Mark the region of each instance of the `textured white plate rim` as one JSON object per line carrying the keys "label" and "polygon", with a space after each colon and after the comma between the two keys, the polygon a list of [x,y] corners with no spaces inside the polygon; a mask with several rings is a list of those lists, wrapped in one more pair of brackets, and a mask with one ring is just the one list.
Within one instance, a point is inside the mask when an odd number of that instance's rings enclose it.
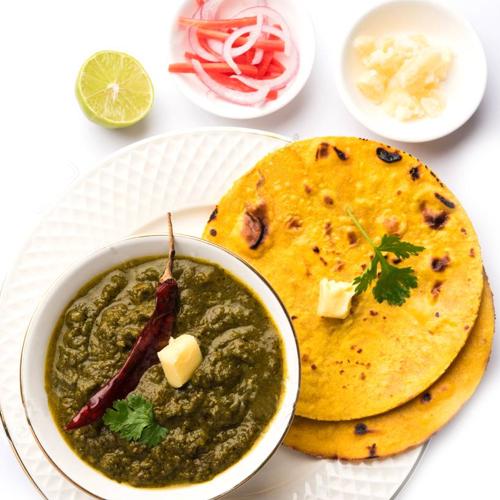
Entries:
{"label": "textured white plate rim", "polygon": [[[186,135],[214,134],[215,137],[222,134],[247,134],[251,136],[260,136],[278,140],[284,143],[290,142],[290,139],[282,135],[257,129],[238,127],[200,127],[192,129],[163,133],[140,140],[116,151],[107,156],[70,185],[66,191],[40,216],[31,233],[33,235],[47,217],[52,214],[63,200],[68,192],[75,189],[82,184],[108,162],[145,145],[164,139]],[[0,419],[10,445],[19,464],[42,497],[48,498],[27,467],[10,432],[0,398]],[[30,236],[22,246],[17,258],[12,263],[9,271],[5,275],[0,292],[0,306],[5,294],[5,284],[9,282],[11,276],[22,260],[22,256],[29,247]],[[419,462],[427,445],[426,443],[420,446],[412,465],[407,470],[406,474],[392,494],[391,499],[395,498],[408,481]],[[199,207],[200,203],[187,203],[178,207],[176,211],[190,210]],[[369,461],[370,464],[375,464],[375,461]]]}
{"label": "textured white plate rim", "polygon": [[[84,183],[86,179],[101,168],[105,164],[123,155],[151,142],[175,136],[186,134],[194,134],[217,131],[229,133],[233,131],[255,135],[262,135],[280,140],[286,142],[291,142],[292,139],[283,135],[254,128],[223,126],[205,126],[194,128],[182,129],[174,131],[157,134],[134,142],[115,151],[105,156],[99,161],[92,164],[93,166],[72,182],[62,194],[58,196],[42,214],[38,218],[31,232],[35,230],[45,218],[51,214],[68,192],[74,189],[79,185]],[[18,264],[22,260],[22,256],[29,245],[30,240],[29,236],[21,247],[16,257],[11,263],[8,270],[3,279],[0,288],[0,305],[3,297],[4,284],[8,282]],[[195,204],[187,204],[180,207],[176,207],[176,211],[195,208],[200,205]]]}
{"label": "textured white plate rim", "polygon": [[[430,142],[449,135],[464,125],[474,114],[480,105],[486,90],[488,75],[487,60],[481,40],[471,22],[450,3],[446,3],[435,0],[379,0],[375,5],[371,6],[359,15],[344,34],[344,39],[336,55],[336,87],[345,106],[349,112],[355,119],[369,130],[387,139],[401,142],[414,143]],[[480,57],[477,63],[480,70],[480,76],[482,80],[481,89],[467,107],[468,111],[462,115],[461,119],[446,126],[438,133],[424,133],[416,137],[405,131],[405,122],[398,122],[394,119],[396,125],[400,125],[401,132],[386,131],[388,127],[377,128],[362,109],[354,101],[348,87],[354,83],[349,84],[346,80],[343,69],[344,63],[344,57],[353,32],[358,29],[369,16],[379,9],[388,5],[398,3],[410,3],[427,5],[431,8],[435,8],[444,12],[462,26],[472,40]]]}

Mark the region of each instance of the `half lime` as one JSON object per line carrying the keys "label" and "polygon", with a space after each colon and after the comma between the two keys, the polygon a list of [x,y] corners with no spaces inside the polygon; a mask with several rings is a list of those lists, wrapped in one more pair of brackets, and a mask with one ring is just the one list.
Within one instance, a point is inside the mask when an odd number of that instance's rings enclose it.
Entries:
{"label": "half lime", "polygon": [[114,128],[126,127],[136,123],[146,116],[152,106],[154,93],[151,81],[143,66],[133,57],[125,53],[114,51],[99,51],[86,60],[79,72],[76,84],[76,94],[82,109],[89,119],[105,127]]}

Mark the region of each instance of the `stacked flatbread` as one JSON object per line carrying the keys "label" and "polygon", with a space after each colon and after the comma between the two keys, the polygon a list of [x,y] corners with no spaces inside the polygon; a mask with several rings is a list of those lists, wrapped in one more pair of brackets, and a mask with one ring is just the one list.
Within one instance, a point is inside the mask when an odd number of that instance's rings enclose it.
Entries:
{"label": "stacked flatbread", "polygon": [[[326,137],[293,143],[268,155],[234,185],[222,199],[207,224],[204,237],[239,254],[268,279],[283,301],[294,324],[300,346],[302,366],[302,383],[295,421],[285,443],[313,455],[357,459],[395,454],[426,440],[452,417],[473,393],[483,374],[491,348],[494,326],[494,315],[490,288],[485,284],[478,240],[469,218],[455,197],[426,166],[410,155],[379,143],[355,138]],[[320,280],[324,278],[348,282],[359,276],[370,263],[374,250],[361,235],[348,214],[352,211],[377,244],[385,233],[398,235],[404,240],[425,248],[423,252],[404,261],[404,266],[412,266],[418,279],[418,286],[401,307],[378,302],[370,290],[355,297],[347,319],[322,318],[316,312]],[[402,265],[392,254],[386,255],[393,265]]]}

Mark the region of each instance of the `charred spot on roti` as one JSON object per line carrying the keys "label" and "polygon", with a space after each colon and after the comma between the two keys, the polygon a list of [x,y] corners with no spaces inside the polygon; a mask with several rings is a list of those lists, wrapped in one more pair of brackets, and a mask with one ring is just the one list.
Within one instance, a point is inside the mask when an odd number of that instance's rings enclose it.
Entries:
{"label": "charred spot on roti", "polygon": [[320,250],[318,246],[314,246],[312,249],[313,252],[319,254],[320,252]]}
{"label": "charred spot on roti", "polygon": [[373,444],[368,447],[367,446],[369,453],[369,458],[376,458],[377,456],[377,448],[376,443],[373,443]]}
{"label": "charred spot on roti", "polygon": [[345,161],[348,159],[348,155],[346,153],[335,146],[334,147],[334,151],[335,151],[337,155],[340,160]]}
{"label": "charred spot on roti", "polygon": [[432,258],[431,263],[431,267],[433,271],[438,272],[443,272],[448,266],[450,262],[450,260],[449,256],[445,255],[444,257],[436,257]]}
{"label": "charred spot on roti", "polygon": [[213,237],[217,236],[217,232],[216,229],[212,228],[210,230],[210,235]]}
{"label": "charred spot on roti", "polygon": [[323,264],[323,265],[327,266],[328,264],[328,263],[324,258],[320,256],[319,258],[320,260]]}
{"label": "charred spot on roti", "polygon": [[[339,260],[336,264],[335,267],[335,271],[339,272],[340,271],[345,267],[345,263]],[[354,301],[354,298],[353,299]]]}
{"label": "charred spot on roti", "polygon": [[432,296],[436,299],[439,295],[441,291],[441,288],[443,284],[443,282],[438,280],[434,283],[432,288],[431,291]]}
{"label": "charred spot on roti", "polygon": [[381,147],[379,147],[375,150],[377,155],[380,160],[386,163],[392,163],[397,162],[402,160],[402,156],[396,151],[388,151],[388,150]]}
{"label": "charred spot on roti", "polygon": [[313,363],[311,364],[311,368],[313,371],[317,370],[317,365]]}
{"label": "charred spot on roti", "polygon": [[325,142],[321,142],[316,151],[316,160],[317,160],[328,157],[329,156],[330,144]]}
{"label": "charred spot on roti", "polygon": [[386,217],[383,221],[383,225],[386,230],[389,234],[399,234],[401,231],[401,225],[399,221],[395,216],[390,216],[392,217]]}
{"label": "charred spot on roti", "polygon": [[355,245],[357,241],[357,236],[355,232],[353,231],[348,231],[347,233],[347,237],[350,245]]}
{"label": "charred spot on roti", "polygon": [[474,248],[470,248],[469,255],[470,257],[474,258],[475,256],[475,250]]}
{"label": "charred spot on roti", "polygon": [[302,226],[302,222],[300,218],[295,215],[291,215],[286,219],[285,223],[286,227],[291,230],[296,229],[300,229]]}
{"label": "charred spot on roti", "polygon": [[392,260],[392,263],[395,265],[397,265],[401,263],[402,261],[402,259],[400,258],[396,258]]}
{"label": "charred spot on roti", "polygon": [[255,250],[262,244],[268,232],[267,211],[267,205],[262,201],[253,206],[248,206],[245,210],[243,217],[243,224],[241,234],[250,249]]}
{"label": "charred spot on roti", "polygon": [[218,212],[218,207],[217,205],[211,213],[209,217],[208,222],[211,222],[217,218]]}
{"label": "charred spot on roti", "polygon": [[296,320],[298,317],[299,316],[293,315],[291,317],[292,320]]}
{"label": "charred spot on roti", "polygon": [[455,208],[455,203],[454,203],[446,198],[440,194],[436,192],[434,194],[436,198],[437,199],[447,207],[451,209]]}
{"label": "charred spot on roti", "polygon": [[258,170],[257,172],[259,177],[256,184],[256,188],[259,189],[265,184],[265,178],[261,170]]}
{"label": "charred spot on roti", "polygon": [[422,402],[430,402],[432,398],[431,392],[427,391],[423,393],[421,397]]}
{"label": "charred spot on roti", "polygon": [[354,433],[357,435],[364,435],[369,432],[368,429],[367,425],[365,423],[359,422],[361,423],[357,423],[354,428]]}
{"label": "charred spot on roti", "polygon": [[439,184],[440,186],[444,188],[444,184],[442,182],[434,172],[426,166],[426,168]]}
{"label": "charred spot on roti", "polygon": [[310,194],[312,193],[312,189],[310,185],[305,183],[304,184],[304,190],[306,194]]}
{"label": "charred spot on roti", "polygon": [[426,206],[425,201],[421,205],[421,210],[425,223],[432,229],[439,230],[443,228],[446,224],[448,220],[449,216],[448,212],[444,211],[445,210],[436,212]]}
{"label": "charred spot on roti", "polygon": [[326,222],[324,226],[324,231],[326,236],[330,236],[332,232],[332,226],[331,222]]}
{"label": "charred spot on roti", "polygon": [[325,205],[329,206],[333,206],[334,202],[332,194],[329,191],[325,190],[322,193],[323,201]]}
{"label": "charred spot on roti", "polygon": [[409,173],[411,177],[412,180],[415,181],[419,179],[420,177],[419,166],[415,166],[411,168],[410,167]]}

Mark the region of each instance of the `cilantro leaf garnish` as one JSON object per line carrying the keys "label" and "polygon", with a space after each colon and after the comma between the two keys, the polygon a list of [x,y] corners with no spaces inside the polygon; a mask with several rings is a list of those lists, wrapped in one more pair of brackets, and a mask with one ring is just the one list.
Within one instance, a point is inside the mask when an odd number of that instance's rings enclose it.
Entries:
{"label": "cilantro leaf garnish", "polygon": [[126,400],[118,400],[113,403],[113,406],[106,411],[103,417],[104,424],[112,431],[118,433],[121,437],[130,441],[138,441],[150,447],[154,447],[161,442],[167,433],[167,429],[159,425],[155,420],[152,404],[141,396],[132,394]]}
{"label": "cilantro leaf garnish", "polygon": [[398,235],[384,235],[378,247],[369,236],[364,228],[350,209],[346,209],[348,214],[362,235],[374,249],[374,255],[370,265],[363,274],[355,278],[353,282],[356,294],[360,294],[367,290],[373,281],[378,280],[371,292],[379,303],[386,301],[391,305],[401,306],[409,297],[412,289],[417,287],[418,281],[414,271],[411,267],[400,268],[389,263],[382,252],[394,254],[397,258],[404,260],[413,255],[417,255],[426,248],[405,241],[402,241]]}
{"label": "cilantro leaf garnish", "polygon": [[150,425],[146,427],[142,433],[141,437],[141,441],[149,447],[153,447],[160,443],[164,438],[168,432],[166,428],[159,425],[156,422],[154,425]]}

